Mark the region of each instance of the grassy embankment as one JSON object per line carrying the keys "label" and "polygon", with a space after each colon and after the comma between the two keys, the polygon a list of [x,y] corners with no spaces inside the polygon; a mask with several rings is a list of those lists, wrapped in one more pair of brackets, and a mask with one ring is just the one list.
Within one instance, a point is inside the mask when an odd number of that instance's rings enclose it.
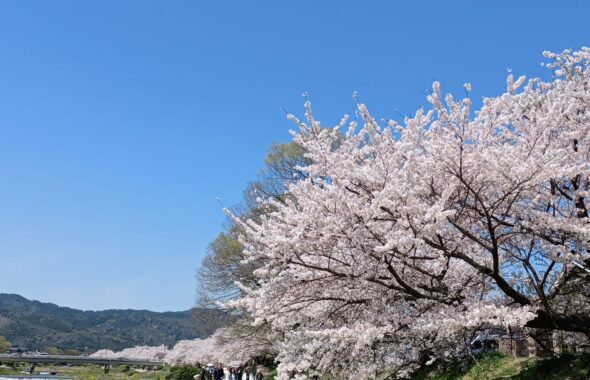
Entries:
{"label": "grassy embankment", "polygon": [[496,379],[529,380],[553,379],[558,380],[575,380],[590,379],[590,354],[564,354],[559,357],[543,358],[516,358],[495,352],[486,355],[455,361],[434,366],[427,371],[422,371],[414,375],[410,380],[489,380]]}

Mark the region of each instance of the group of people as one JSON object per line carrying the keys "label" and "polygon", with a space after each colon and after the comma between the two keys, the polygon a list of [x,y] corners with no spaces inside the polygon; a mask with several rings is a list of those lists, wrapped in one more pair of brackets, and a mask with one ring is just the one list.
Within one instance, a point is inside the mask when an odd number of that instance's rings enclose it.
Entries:
{"label": "group of people", "polygon": [[[260,369],[256,370],[255,366],[246,369],[242,366],[234,367],[230,367],[227,371],[227,375],[221,363],[211,364],[210,362],[200,373],[194,376],[194,380],[264,380],[264,377]],[[197,368],[202,368],[200,364],[197,364]]]}

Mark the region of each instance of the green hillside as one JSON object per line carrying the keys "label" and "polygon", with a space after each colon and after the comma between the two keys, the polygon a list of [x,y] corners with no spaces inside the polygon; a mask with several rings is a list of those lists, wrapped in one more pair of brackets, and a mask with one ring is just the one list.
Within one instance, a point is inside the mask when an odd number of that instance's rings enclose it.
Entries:
{"label": "green hillside", "polygon": [[43,350],[49,347],[56,347],[60,349],[75,349],[85,352],[106,348],[115,350],[138,345],[172,345],[179,340],[206,337],[212,333],[219,323],[215,317],[215,311],[203,309],[195,309],[179,312],[155,312],[144,310],[123,310],[83,311],[27,299],[16,294],[0,294],[0,334],[6,337],[13,345],[34,350]]}

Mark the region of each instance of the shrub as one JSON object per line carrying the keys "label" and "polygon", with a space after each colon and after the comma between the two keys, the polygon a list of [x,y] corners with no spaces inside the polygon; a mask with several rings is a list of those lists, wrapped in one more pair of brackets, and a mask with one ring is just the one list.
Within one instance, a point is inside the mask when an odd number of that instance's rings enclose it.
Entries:
{"label": "shrub", "polygon": [[166,380],[193,380],[195,375],[199,374],[201,370],[197,368],[190,366],[183,365],[181,366],[174,366],[170,369],[171,373],[166,376]]}

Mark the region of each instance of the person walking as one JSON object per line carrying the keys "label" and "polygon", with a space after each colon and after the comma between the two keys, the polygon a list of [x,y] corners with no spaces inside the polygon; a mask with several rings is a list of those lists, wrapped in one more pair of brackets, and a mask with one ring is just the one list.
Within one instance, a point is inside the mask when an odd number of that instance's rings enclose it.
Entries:
{"label": "person walking", "polygon": [[248,371],[250,375],[250,380],[255,380],[256,372],[257,374],[256,368],[256,364],[254,360],[252,360],[248,369]]}
{"label": "person walking", "polygon": [[258,369],[256,374],[255,376],[255,380],[263,380],[264,378],[264,377],[260,369]]}
{"label": "person walking", "polygon": [[214,370],[213,377],[214,380],[224,380],[225,378],[225,374],[222,365],[219,363],[217,363]]}

